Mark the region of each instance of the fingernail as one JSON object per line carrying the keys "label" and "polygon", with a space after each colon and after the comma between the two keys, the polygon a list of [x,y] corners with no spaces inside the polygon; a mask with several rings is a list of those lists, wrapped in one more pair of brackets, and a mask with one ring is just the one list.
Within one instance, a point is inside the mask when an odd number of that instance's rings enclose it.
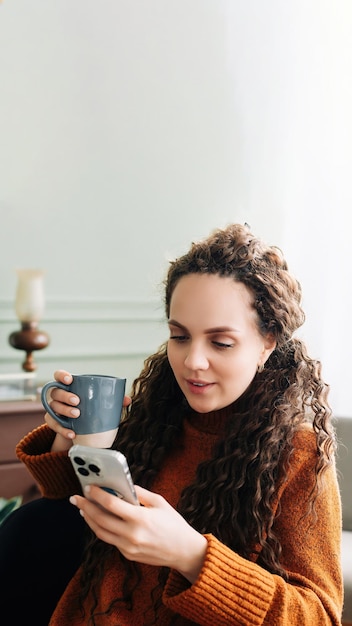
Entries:
{"label": "fingernail", "polygon": [[71,380],[72,379],[68,376],[65,376],[64,378],[64,382],[69,384]]}
{"label": "fingernail", "polygon": [[84,492],[85,494],[89,494],[91,489],[90,486],[91,485],[86,485],[84,488]]}
{"label": "fingernail", "polygon": [[70,398],[70,403],[74,405],[80,404],[79,403],[79,398],[78,400],[77,396],[74,396]]}
{"label": "fingernail", "polygon": [[77,506],[77,500],[75,496],[71,496],[69,499],[70,503],[76,506]]}
{"label": "fingernail", "polygon": [[75,433],[71,431],[67,433],[67,438],[72,439],[76,438],[75,437]]}
{"label": "fingernail", "polygon": [[77,417],[79,416],[80,412],[78,409],[71,409],[70,413],[71,413],[72,416]]}

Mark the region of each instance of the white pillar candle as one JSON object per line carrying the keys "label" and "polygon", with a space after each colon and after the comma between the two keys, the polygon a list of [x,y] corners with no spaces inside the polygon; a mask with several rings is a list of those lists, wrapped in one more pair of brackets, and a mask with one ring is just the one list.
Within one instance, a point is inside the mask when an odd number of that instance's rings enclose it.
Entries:
{"label": "white pillar candle", "polygon": [[15,309],[18,319],[22,322],[38,322],[43,315],[45,302],[44,297],[43,276],[44,272],[42,270],[30,269],[20,269],[15,271],[17,271],[18,279],[16,295]]}

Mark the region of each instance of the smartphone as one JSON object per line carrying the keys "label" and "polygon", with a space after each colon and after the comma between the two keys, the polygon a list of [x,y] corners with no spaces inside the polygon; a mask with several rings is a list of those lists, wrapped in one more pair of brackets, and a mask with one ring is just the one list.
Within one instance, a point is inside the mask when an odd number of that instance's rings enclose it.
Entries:
{"label": "smartphone", "polygon": [[80,482],[83,490],[86,485],[96,485],[132,504],[138,505],[139,503],[134,486],[126,458],[121,452],[109,449],[105,449],[97,448],[75,444],[69,450],[69,456],[75,472]]}

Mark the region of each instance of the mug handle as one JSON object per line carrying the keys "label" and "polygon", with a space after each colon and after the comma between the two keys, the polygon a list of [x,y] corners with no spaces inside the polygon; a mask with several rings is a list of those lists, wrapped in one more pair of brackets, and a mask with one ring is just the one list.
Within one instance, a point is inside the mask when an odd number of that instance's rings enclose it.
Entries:
{"label": "mug handle", "polygon": [[52,381],[45,384],[41,391],[41,400],[44,407],[47,412],[60,424],[64,427],[69,429],[73,428],[71,427],[72,422],[71,418],[69,418],[56,414],[48,403],[47,400],[47,393],[50,388],[58,388],[62,389],[66,391],[70,391],[70,386],[64,384],[56,381]]}

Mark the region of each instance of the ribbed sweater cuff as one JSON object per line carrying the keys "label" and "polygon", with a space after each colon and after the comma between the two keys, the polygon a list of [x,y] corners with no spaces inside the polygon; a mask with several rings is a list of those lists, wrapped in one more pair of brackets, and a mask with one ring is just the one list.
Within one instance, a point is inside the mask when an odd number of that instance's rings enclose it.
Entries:
{"label": "ribbed sweater cuff", "polygon": [[38,484],[41,492],[44,497],[55,499],[65,498],[75,493],[81,493],[81,489],[78,481],[71,466],[67,451],[55,452],[50,451],[55,435],[55,434],[47,425],[42,425],[35,429],[21,440],[16,447],[16,454],[19,460],[24,463],[30,473]]}
{"label": "ribbed sweater cuff", "polygon": [[208,542],[208,547],[204,563],[199,576],[195,583],[191,586],[181,575],[174,571],[170,573],[163,595],[164,604],[174,611],[198,623],[221,626],[229,623],[238,624],[249,624],[253,626],[262,624],[273,597],[275,587],[272,575],[254,563],[239,556],[219,541],[212,535],[205,535]]}

